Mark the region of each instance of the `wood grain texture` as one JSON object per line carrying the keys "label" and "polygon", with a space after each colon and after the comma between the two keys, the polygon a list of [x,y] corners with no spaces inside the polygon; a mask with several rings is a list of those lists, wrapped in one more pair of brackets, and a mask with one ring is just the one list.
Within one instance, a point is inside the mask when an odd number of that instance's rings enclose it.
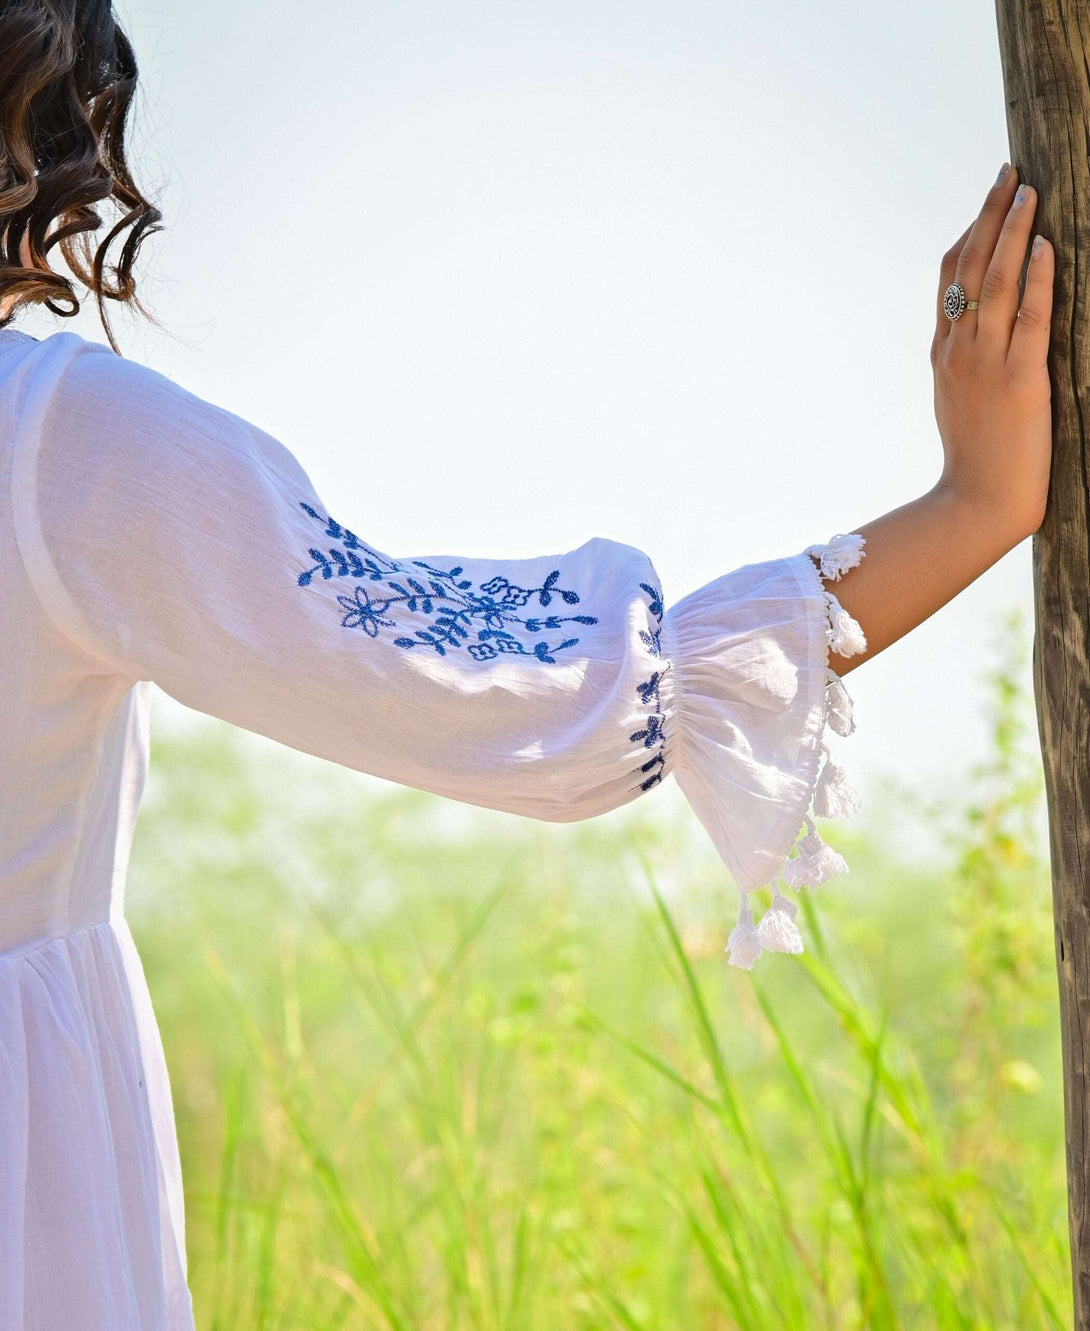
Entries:
{"label": "wood grain texture", "polygon": [[1090,9],[1085,0],[996,0],[1011,162],[1039,194],[1035,228],[1052,241],[1057,256],[1050,353],[1054,455],[1046,519],[1033,544],[1035,601],[1034,682],[1049,811],[1055,933],[1062,1029],[1070,1236],[1076,1327],[1090,1331],[1090,713],[1090,501],[1087,423],[1090,419],[1090,345],[1086,308],[1090,285]]}

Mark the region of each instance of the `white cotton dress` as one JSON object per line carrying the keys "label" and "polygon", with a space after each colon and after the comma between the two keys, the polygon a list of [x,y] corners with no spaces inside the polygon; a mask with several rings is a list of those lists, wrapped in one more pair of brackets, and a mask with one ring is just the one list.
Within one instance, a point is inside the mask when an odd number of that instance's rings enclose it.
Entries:
{"label": "white cotton dress", "polygon": [[[188,392],[164,376],[69,331],[38,338],[0,329],[0,567],[4,632],[0,648],[0,1325],[3,1331],[189,1331],[194,1321],[186,1279],[182,1183],[167,1070],[145,978],[124,914],[125,872],[148,760],[148,703],[152,681],[186,705],[357,770],[475,804],[554,821],[586,818],[640,797],[675,776],[743,893],[729,960],[748,968],[762,950],[801,951],[791,890],[845,868],[817,835],[810,816],[851,812],[857,800],[824,744],[825,725],[848,734],[851,706],[827,659],[866,646],[827,585],[862,557],[862,538],[849,534],[789,557],[742,567],[667,607],[652,563],[642,551],[599,537],[565,553],[509,561],[437,554],[392,558],[368,542],[379,519],[358,502],[329,511],[291,451],[255,425]],[[755,924],[747,893],[774,882],[773,904]]]}

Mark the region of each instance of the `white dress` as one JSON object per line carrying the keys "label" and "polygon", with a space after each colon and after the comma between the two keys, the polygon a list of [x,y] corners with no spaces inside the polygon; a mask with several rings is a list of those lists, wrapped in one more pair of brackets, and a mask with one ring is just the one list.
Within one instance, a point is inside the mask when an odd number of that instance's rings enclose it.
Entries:
{"label": "white dress", "polygon": [[[100,344],[63,331],[41,339],[0,329],[0,582],[4,596],[0,752],[0,1324],[4,1331],[188,1331],[194,1325],[186,1280],[181,1176],[167,1071],[144,976],[122,908],[129,847],[147,767],[149,680],[193,708],[352,768],[468,802],[548,820],[579,820],[634,800],[674,775],[743,892],[730,960],[748,968],[762,949],[801,951],[790,888],[818,882],[846,866],[817,836],[810,816],[851,812],[857,800],[824,745],[824,727],[851,731],[850,702],[827,662],[830,645],[845,655],[866,646],[827,585],[862,557],[862,538],[851,534],[787,558],[743,567],[666,606],[653,564],[640,550],[597,537],[567,553],[504,561],[434,554],[393,559],[365,541],[369,514],[326,507],[291,451],[257,427]],[[755,925],[746,892],[776,881],[773,905]]]}

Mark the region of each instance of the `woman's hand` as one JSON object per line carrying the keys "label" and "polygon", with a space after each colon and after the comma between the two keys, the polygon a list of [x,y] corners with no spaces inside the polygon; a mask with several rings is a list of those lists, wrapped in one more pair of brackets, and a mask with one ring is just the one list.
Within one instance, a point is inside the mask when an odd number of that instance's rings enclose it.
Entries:
{"label": "woman's hand", "polygon": [[[930,353],[935,379],[935,413],[945,452],[940,481],[923,496],[855,530],[866,538],[866,558],[831,587],[845,609],[859,622],[868,641],[865,652],[846,658],[831,654],[830,665],[843,675],[920,624],[1041,525],[1045,506],[1051,459],[1051,400],[1048,358],[1055,255],[1047,239],[1031,250],[1023,293],[1018,283],[1029,245],[1037,193],[1029,186],[1016,196],[1017,172],[1007,167],[990,191],[978,217],[942,259],[937,305],[937,325]],[[942,309],[945,289],[955,280],[979,306],[951,321]]]}
{"label": "woman's hand", "polygon": [[[1051,317],[1054,258],[1051,245],[1041,237],[1031,251],[1022,298],[1018,284],[1030,242],[1037,195],[1032,186],[1018,183],[1018,171],[1006,165],[974,222],[945,255],[941,265],[936,330],[930,351],[935,383],[935,413],[946,456],[940,484],[979,510],[982,520],[994,523],[1017,541],[1037,530],[1043,520],[1051,460],[1051,389],[1047,361]],[[970,299],[980,303],[951,322],[943,310],[943,292],[956,280]]]}

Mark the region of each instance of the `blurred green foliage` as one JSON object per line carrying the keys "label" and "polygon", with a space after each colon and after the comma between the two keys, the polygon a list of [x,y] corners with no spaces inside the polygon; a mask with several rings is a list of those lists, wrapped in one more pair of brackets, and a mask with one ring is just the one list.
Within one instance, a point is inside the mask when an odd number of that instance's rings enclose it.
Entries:
{"label": "blurred green foliage", "polygon": [[144,958],[171,1068],[187,1189],[190,1278],[201,1331],[397,1328],[424,1331],[551,1331],[587,1328],[676,1331],[836,1328],[1054,1328],[1070,1324],[1061,1084],[1048,873],[1039,842],[1041,775],[1025,690],[1025,629],[1016,619],[1004,625],[987,691],[994,745],[957,804],[898,796],[889,818],[938,830],[949,852],[938,868],[911,866],[847,822],[823,829],[850,860],[852,873],[802,896],[803,957],[766,955],[751,974],[727,966],[723,951],[737,898],[685,809],[666,792],[594,822],[560,827],[470,809],[373,781],[211,722],[160,730],[130,878],[130,917]]}

